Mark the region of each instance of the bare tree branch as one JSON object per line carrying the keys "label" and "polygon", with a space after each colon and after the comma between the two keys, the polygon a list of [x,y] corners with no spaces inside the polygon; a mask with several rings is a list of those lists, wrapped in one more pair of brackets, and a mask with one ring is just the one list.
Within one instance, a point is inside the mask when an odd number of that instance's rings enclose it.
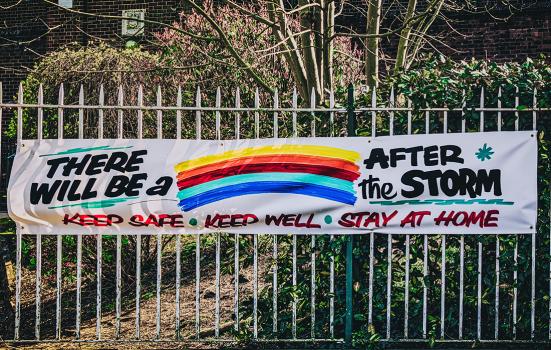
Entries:
{"label": "bare tree branch", "polygon": [[225,46],[228,50],[231,55],[243,68],[262,88],[271,93],[273,93],[273,89],[266,83],[242,57],[237,51],[236,49],[229,40],[226,34],[223,30],[218,24],[201,6],[197,5],[194,1],[190,0],[184,0],[189,4],[204,18],[208,21],[211,26],[217,33],[221,41]]}

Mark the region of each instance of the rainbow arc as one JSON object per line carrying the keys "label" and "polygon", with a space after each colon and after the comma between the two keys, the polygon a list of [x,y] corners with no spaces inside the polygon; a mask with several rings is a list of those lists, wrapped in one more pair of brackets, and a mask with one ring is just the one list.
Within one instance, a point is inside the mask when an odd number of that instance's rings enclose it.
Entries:
{"label": "rainbow arc", "polygon": [[247,195],[270,193],[281,193],[302,195],[321,198],[352,205],[356,202],[356,193],[353,184],[360,174],[356,163],[361,156],[356,152],[327,146],[307,145],[271,145],[245,148],[206,156],[182,162],[176,165],[179,207],[186,212],[208,204],[230,198]]}

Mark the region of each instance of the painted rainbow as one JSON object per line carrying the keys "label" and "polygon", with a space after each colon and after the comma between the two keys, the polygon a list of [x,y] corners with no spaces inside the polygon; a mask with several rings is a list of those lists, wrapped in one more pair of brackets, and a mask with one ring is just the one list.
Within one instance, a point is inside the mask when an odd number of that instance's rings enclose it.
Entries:
{"label": "painted rainbow", "polygon": [[211,203],[226,199],[245,195],[269,193],[277,193],[296,194],[322,198],[346,204],[353,205],[356,201],[356,193],[353,183],[359,176],[359,169],[356,163],[361,157],[357,152],[327,146],[287,144],[251,147],[210,155],[182,162],[176,165],[179,207],[186,212]]}

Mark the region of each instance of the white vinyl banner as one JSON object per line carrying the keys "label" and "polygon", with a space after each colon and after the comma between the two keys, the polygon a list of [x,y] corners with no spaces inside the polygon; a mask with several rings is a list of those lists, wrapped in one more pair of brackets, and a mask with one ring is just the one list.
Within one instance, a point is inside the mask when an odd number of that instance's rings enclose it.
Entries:
{"label": "white vinyl banner", "polygon": [[534,132],[486,132],[481,133],[396,136],[381,137],[264,139],[223,141],[191,140],[23,140],[14,161],[9,187],[9,213],[22,234],[86,234],[109,233],[134,234],[231,232],[235,233],[312,234],[349,234],[369,232],[423,234],[515,234],[535,232],[537,197],[537,141]]}

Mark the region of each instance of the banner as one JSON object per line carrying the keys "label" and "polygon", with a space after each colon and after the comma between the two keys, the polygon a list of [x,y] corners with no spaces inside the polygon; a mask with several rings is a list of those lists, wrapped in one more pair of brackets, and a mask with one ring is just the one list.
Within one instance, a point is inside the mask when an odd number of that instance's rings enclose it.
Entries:
{"label": "banner", "polygon": [[264,139],[220,141],[194,140],[23,140],[14,161],[9,187],[9,214],[23,234],[86,234],[109,233],[136,234],[230,232],[236,233],[311,234],[349,234],[369,232],[423,234],[514,234],[535,232],[537,197],[537,141],[534,132],[487,132],[481,133],[392,136],[385,137]]}

